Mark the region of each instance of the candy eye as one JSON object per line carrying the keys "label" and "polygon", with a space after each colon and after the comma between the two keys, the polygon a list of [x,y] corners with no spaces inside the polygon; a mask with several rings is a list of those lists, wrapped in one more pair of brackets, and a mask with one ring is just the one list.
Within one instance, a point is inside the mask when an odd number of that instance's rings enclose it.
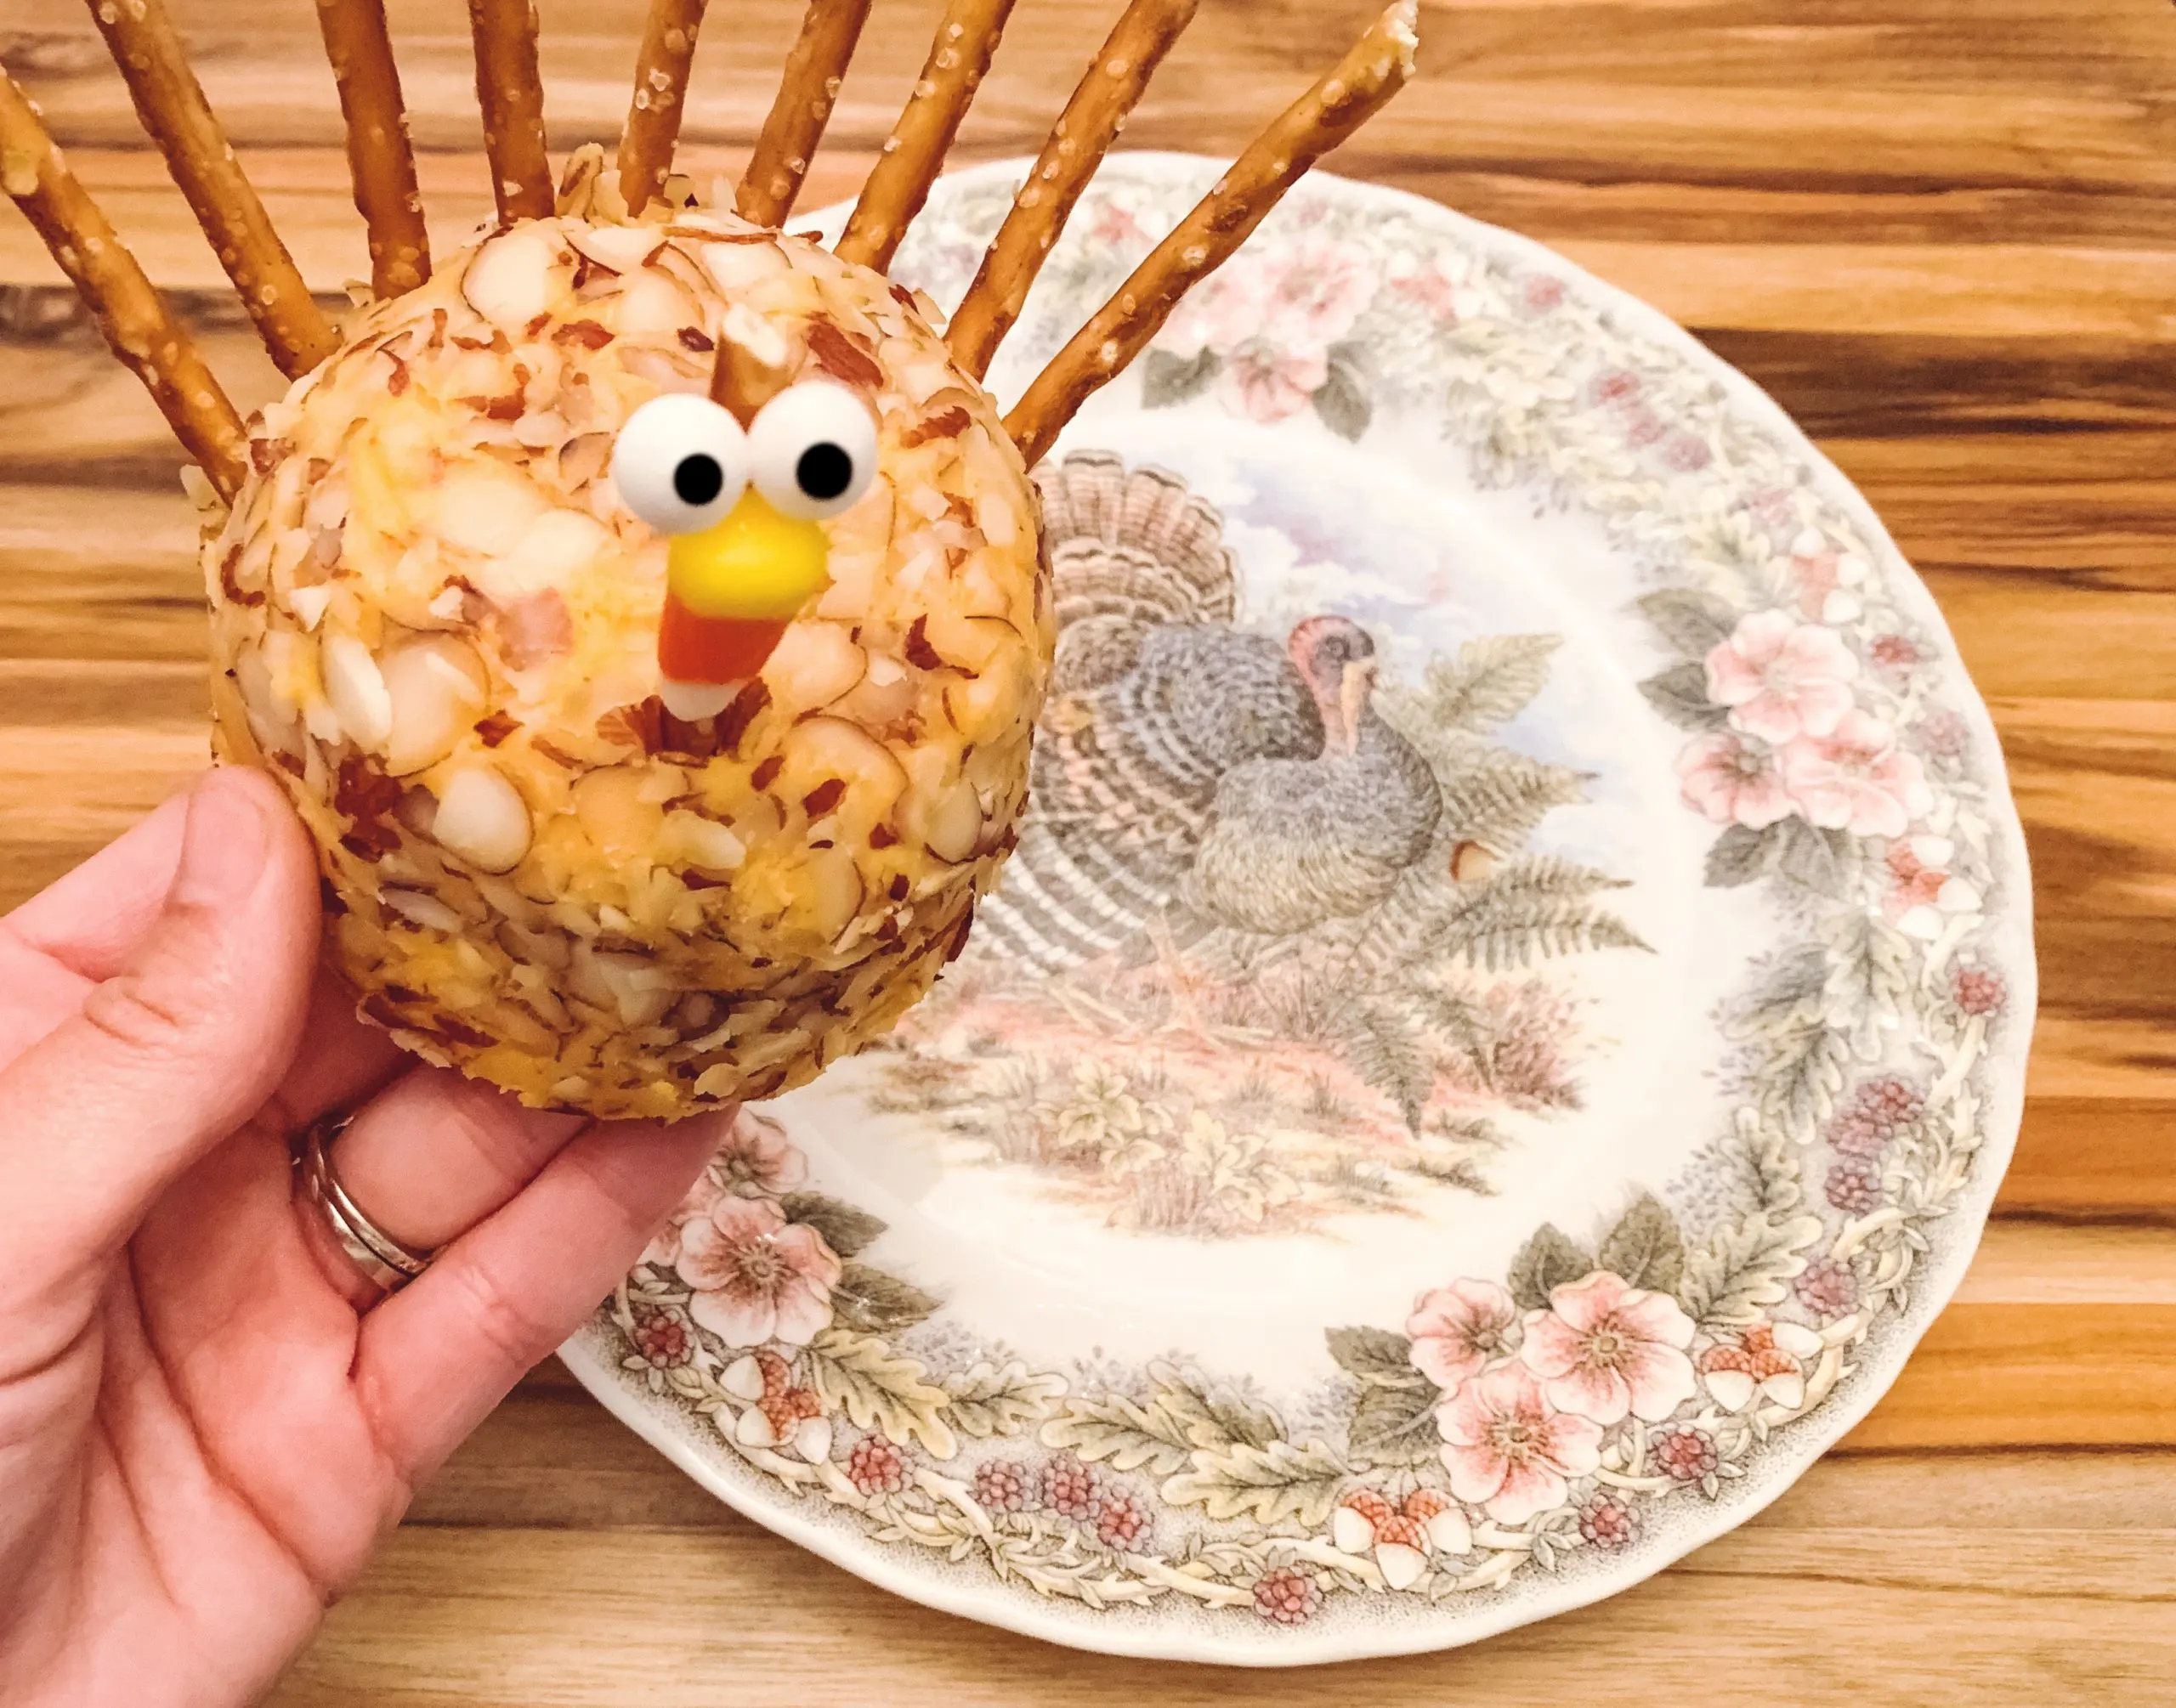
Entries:
{"label": "candy eye", "polygon": [[810,520],[829,519],[848,510],[864,495],[875,476],[877,460],[876,422],[867,404],[856,393],[839,385],[820,381],[800,383],[777,396],[760,410],[749,433],[752,483],[775,509],[788,516]]}
{"label": "candy eye", "polygon": [[641,519],[663,534],[681,534],[706,530],[730,512],[747,489],[751,459],[748,436],[729,412],[706,398],[677,393],[658,397],[638,409],[620,431],[612,454],[612,477],[623,502]]}

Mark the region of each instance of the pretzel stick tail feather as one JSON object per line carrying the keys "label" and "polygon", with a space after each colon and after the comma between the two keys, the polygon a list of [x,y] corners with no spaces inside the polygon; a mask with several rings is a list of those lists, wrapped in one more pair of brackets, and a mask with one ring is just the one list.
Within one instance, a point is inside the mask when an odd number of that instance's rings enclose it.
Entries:
{"label": "pretzel stick tail feather", "polygon": [[1378,112],[1412,76],[1418,43],[1417,0],[1401,0],[1385,13],[1339,65],[1271,125],[1034,382],[1008,418],[1006,425],[1030,467],[1040,461],[1086,400],[1124,369],[1148,344],[1186,293],[1229,259],[1300,177]]}
{"label": "pretzel stick tail feather", "polygon": [[873,0],[811,0],[799,35],[788,56],[781,84],[736,194],[736,212],[756,224],[781,227],[796,204],[813,156],[824,134]]}
{"label": "pretzel stick tail feather", "polygon": [[246,438],[241,421],[190,338],[65,164],[34,108],[13,80],[0,71],[0,183],[20,206],[88,306],[115,354],[142,380],[189,455],[196,460],[221,496],[231,503],[246,473]]}
{"label": "pretzel stick tail feather", "polygon": [[291,378],[308,371],[337,348],[337,332],[315,302],[244,173],[189,64],[163,0],[131,0],[125,5],[93,0],[89,8],[126,82],[144,127],[159,150],[276,364]]}
{"label": "pretzel stick tail feather", "polygon": [[1198,0],[1131,0],[1058,120],[947,330],[948,345],[960,368],[979,380],[1023,309],[1028,291],[1077,202],[1144,93],[1152,76],[1198,9]]}
{"label": "pretzel stick tail feather", "polygon": [[840,258],[880,271],[887,270],[908,226],[921,209],[994,53],[1015,0],[949,0],[926,63],[835,250]]}
{"label": "pretzel stick tail feather", "polygon": [[632,216],[660,194],[671,167],[682,126],[693,58],[708,0],[653,0],[637,65],[636,85],[618,156],[620,193]]}
{"label": "pretzel stick tail feather", "polygon": [[474,48],[477,88],[499,220],[503,226],[522,218],[545,218],[555,212],[556,201],[547,152],[537,52],[538,22],[533,0],[468,0]]}
{"label": "pretzel stick tail feather", "polygon": [[430,252],[402,91],[388,31],[383,0],[317,0],[318,16],[343,116],[355,206],[365,222],[371,263],[373,293],[382,300],[419,288],[431,274]]}

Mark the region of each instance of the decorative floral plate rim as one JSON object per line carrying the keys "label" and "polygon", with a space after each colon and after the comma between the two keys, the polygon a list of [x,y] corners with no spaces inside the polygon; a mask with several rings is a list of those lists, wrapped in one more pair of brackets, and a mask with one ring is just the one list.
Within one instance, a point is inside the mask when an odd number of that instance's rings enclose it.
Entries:
{"label": "decorative floral plate rim", "polygon": [[[1182,1595],[1169,1594],[1175,1568],[1160,1558],[1136,1567],[1121,1558],[1130,1532],[1118,1531],[1121,1571],[1094,1580],[1077,1554],[1060,1555],[1080,1571],[1062,1594],[1036,1593],[984,1569],[972,1519],[953,1534],[906,1540],[899,1524],[920,1520],[883,1507],[889,1492],[921,1490],[950,1517],[981,1510],[963,1485],[949,1485],[961,1498],[949,1507],[946,1479],[926,1463],[910,1486],[895,1451],[867,1478],[830,1465],[831,1423],[821,1420],[814,1474],[836,1485],[857,1511],[813,1499],[756,1468],[755,1459],[793,1451],[774,1428],[754,1453],[720,1444],[703,1417],[631,1369],[630,1315],[626,1291],[562,1350],[575,1377],[618,1417],[711,1494],[811,1551],[882,1587],[933,1608],[1075,1647],[1119,1654],[1252,1666],[1316,1664],[1453,1647],[1595,1601],[1640,1582],[1761,1510],[1862,1419],[1885,1393],[1935,1316],[1952,1298],[1970,1259],[2017,1136],[2037,982],[2031,937],[2031,879],[2022,836],[1990,717],[1964,673],[1942,616],[1865,501],[1766,394],[1662,314],[1580,270],[1543,246],[1406,194],[1319,175],[1297,192],[1284,218],[1303,205],[1329,206],[1432,234],[1446,255],[1462,254],[1526,281],[1537,314],[1564,298],[1592,306],[1602,327],[1631,344],[1644,344],[1706,380],[1719,414],[1797,467],[1800,484],[1853,531],[1872,562],[1838,575],[1833,551],[1805,595],[1807,623],[1822,625],[1821,601],[1850,602],[1854,574],[1873,580],[1925,644],[1924,661],[1946,666],[1950,678],[1941,712],[1958,721],[1956,741],[1975,762],[1971,779],[1985,819],[1980,889],[1999,899],[1987,903],[1970,885],[1948,882],[1929,840],[1876,825],[1884,799],[1909,800],[1912,780],[1891,772],[1862,818],[1849,803],[1835,807],[1836,829],[1800,832],[1821,809],[1762,800],[1785,785],[1777,780],[1788,730],[1763,734],[1760,717],[1815,716],[1810,699],[1780,709],[1760,701],[1754,682],[1728,702],[1740,711],[1726,729],[1720,708],[1696,705],[1670,718],[1696,736],[1680,766],[1687,801],[1725,829],[1708,859],[1709,882],[1737,885],[1793,859],[1819,858],[1822,843],[1871,836],[1886,857],[1905,906],[1919,909],[1907,930],[1929,941],[1927,1023],[1952,1029],[1950,1064],[1930,1092],[1862,1078],[1856,1103],[1838,1097],[1849,1055],[1819,1066],[1833,1083],[1814,1089],[1814,1109],[1790,1117],[1816,1134],[1857,1122],[1856,1132],[1891,1135],[1922,1117],[1949,1132],[1908,1142],[1922,1175],[1902,1186],[1879,1174],[1884,1145],[1905,1146],[1907,1140],[1835,1143],[1844,1168],[1858,1168],[1867,1192],[1879,1192],[1873,1211],[1847,1221],[1844,1238],[1862,1241],[1834,1264],[1852,1296],[1827,1334],[1768,1314],[1786,1290],[1776,1287],[1717,1332],[1703,1321],[1696,1399],[1707,1402],[1697,1417],[1649,1430],[1635,1387],[1629,1402],[1620,1398],[1601,1477],[1610,1477],[1574,1518],[1566,1505],[1514,1526],[1493,1514],[1514,1511],[1507,1483],[1490,1496],[1458,1489],[1458,1478],[1479,1475],[1470,1454],[1454,1472],[1455,1501],[1431,1485],[1413,1488],[1402,1511],[1393,1501],[1368,1505],[1346,1490],[1330,1521],[1266,1523],[1247,1564],[1212,1566],[1198,1553],[1179,1563],[1194,1579]],[[1441,1365],[1504,1328],[1541,1343],[1540,1319],[1560,1342],[1606,1325],[1649,1321],[1658,1371],[1650,1385],[1680,1402],[1656,1418],[1680,1418],[1684,1401],[1671,1383],[1695,1379],[1670,1287],[1644,1289],[1624,1254],[1651,1232],[1642,1200],[1612,1230],[1575,1229],[1571,1239],[1546,1225],[1521,1252],[1512,1268],[1523,1272],[1524,1331],[1517,1312],[1495,1325],[1489,1314],[1512,1301],[1494,1282],[1464,1282],[1428,1295],[1427,1354]],[[1368,404],[1340,371],[1341,351],[1304,350],[1246,367],[1249,353],[1198,325],[1175,327],[1153,354],[1163,369],[1150,382],[1192,395],[1221,369],[1235,387],[1235,407],[1269,421],[1310,406],[1333,433],[1356,439],[1368,429]],[[1446,1414],[1463,1393],[1482,1422],[1540,1418],[1588,1428],[1574,1401],[1544,1398],[1535,1373],[1553,1371],[1547,1355],[1507,1351],[1488,1366],[1489,1385],[1473,1370],[1444,1370],[1427,1403]],[[1091,197],[1114,184],[1168,219],[1188,204],[1216,165],[1193,156],[1136,154],[1114,157]],[[949,176],[917,235],[926,240],[962,201],[1000,199],[1026,171],[1025,161],[1000,161]],[[1370,1329],[1332,1354],[1365,1393],[1414,1386],[1410,1371],[1371,1371]],[[1777,647],[1799,644],[1804,630],[1765,637],[1742,626],[1725,626],[1725,643],[1758,670]],[[1567,1476],[1595,1472],[1594,1432],[1562,1435],[1553,1462],[1560,1503]],[[1862,1311],[1850,1261],[1886,1239],[1896,1261],[1877,1275],[1873,1304]],[[1419,1607],[1390,1594],[1391,1572],[1410,1582],[1448,1584],[1459,1599]],[[1804,1204],[1793,1162],[1783,1167],[1790,1196],[1760,1217],[1798,1226]],[[1938,996],[1931,982],[1962,947],[1998,944],[1996,960],[1957,962]],[[1454,285],[1441,270],[1403,280],[1417,299],[1433,292],[1449,304]],[[1210,1620],[1190,1597],[1212,1578],[1222,1593],[1220,1620]],[[1484,1588],[1485,1570],[1454,1583],[1476,1547],[1486,1563],[1510,1563]],[[1380,1330],[1382,1343],[1422,1370],[1431,1368],[1407,1338]],[[1138,1605],[1114,1604],[1093,1586],[1098,1581],[1132,1584]],[[1343,1604],[1361,1604],[1352,1615],[1315,1620],[1326,1587]],[[734,1366],[753,1416],[756,1361],[743,1357]],[[1216,1404],[1200,1377],[1175,1374],[1180,1392]],[[1658,707],[1674,692],[1668,670],[1641,688]],[[846,1394],[828,1392],[809,1409],[844,1414],[853,1409]],[[1945,896],[1958,889],[1986,913],[1951,914]],[[1889,1202],[1898,1190],[1926,1195],[1915,1219]],[[1711,663],[1704,691],[1696,685],[1692,698],[1726,698]],[[1524,384],[1530,376],[1482,374],[1483,383]],[[1697,449],[1668,467],[1684,472],[1706,460]],[[1706,636],[1676,670],[1695,672]],[[1693,753],[1704,742],[1734,745],[1728,755]],[[819,1236],[830,1278],[837,1281],[840,1264]],[[1642,1502],[1634,1496],[1651,1485],[1669,1497]],[[1677,455],[1674,441],[1648,446],[1665,460]],[[676,1304],[679,1327],[692,1338],[694,1326]],[[774,1189],[765,1207],[796,1196]],[[1461,1425],[1439,1419],[1447,1442]],[[1845,1209],[1831,1174],[1831,1205]],[[1764,1415],[1788,1426],[1771,1436]],[[811,1468],[802,1462],[798,1487],[808,1486]],[[722,1390],[711,1403],[734,1415]],[[1667,635],[1673,623],[1666,612],[1655,619]],[[1635,1277],[1629,1287],[1612,1273],[1620,1268]],[[749,1338],[724,1341],[725,1356]],[[1891,1297],[1902,1303],[1884,1315],[1880,1305]],[[1962,880],[1969,854],[1955,860]],[[1545,1309],[1525,1295],[1537,1290]]]}

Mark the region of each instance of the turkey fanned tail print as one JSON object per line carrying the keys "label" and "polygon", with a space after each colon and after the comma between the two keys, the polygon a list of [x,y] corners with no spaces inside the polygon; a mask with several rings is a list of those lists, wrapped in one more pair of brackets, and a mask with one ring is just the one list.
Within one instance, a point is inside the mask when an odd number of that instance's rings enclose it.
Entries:
{"label": "turkey fanned tail print", "polygon": [[1034,750],[1031,815],[1000,893],[985,904],[982,930],[1007,956],[1054,974],[1110,953],[1136,961],[1221,929],[1264,937],[1290,936],[1376,908],[1431,846],[1444,807],[1429,762],[1374,707],[1375,644],[1359,625],[1334,614],[1306,618],[1283,640],[1238,628],[1237,568],[1217,511],[1170,474],[1087,451],[1040,474],[1060,631],[1051,694]]}

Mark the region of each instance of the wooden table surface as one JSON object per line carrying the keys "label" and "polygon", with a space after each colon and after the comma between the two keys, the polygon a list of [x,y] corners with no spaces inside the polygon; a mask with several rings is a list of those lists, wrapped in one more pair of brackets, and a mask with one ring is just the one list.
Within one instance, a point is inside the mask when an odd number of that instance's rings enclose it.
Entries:
{"label": "wooden table surface", "polygon": [[[1895,1390],[1868,1421],[1769,1512],[1639,1590],[1463,1653],[1296,1674],[1248,1676],[1088,1657],[921,1610],[804,1555],[711,1502],[547,1365],[462,1451],[279,1693],[280,1704],[967,1704],[1451,1700],[1734,1700],[2167,1703],[2176,1688],[2176,14],[2143,0],[1430,0],[1421,82],[1337,163],[1534,235],[1670,313],[1781,398],[1872,499],[1940,599],[2001,728],[2036,863],[2043,994],[2023,1139],[1976,1266]],[[0,902],[11,905],[118,832],[203,760],[202,627],[176,451],[146,402],[69,311],[55,272],[11,208],[0,221]],[[173,0],[246,164],[316,289],[366,271],[309,0]],[[247,402],[271,388],[76,0],[5,0],[0,48],[158,280],[183,292]],[[1232,151],[1376,0],[1210,0],[1128,135],[1133,144]],[[458,0],[393,0],[430,208],[442,243],[489,205]],[[961,159],[1030,151],[1119,0],[1025,0],[963,139]],[[684,163],[729,172],[752,139],[801,0],[717,0],[699,60]],[[616,133],[643,0],[543,0],[548,113],[557,148]],[[811,187],[811,206],[854,188],[926,48],[936,0],[881,0]]]}

